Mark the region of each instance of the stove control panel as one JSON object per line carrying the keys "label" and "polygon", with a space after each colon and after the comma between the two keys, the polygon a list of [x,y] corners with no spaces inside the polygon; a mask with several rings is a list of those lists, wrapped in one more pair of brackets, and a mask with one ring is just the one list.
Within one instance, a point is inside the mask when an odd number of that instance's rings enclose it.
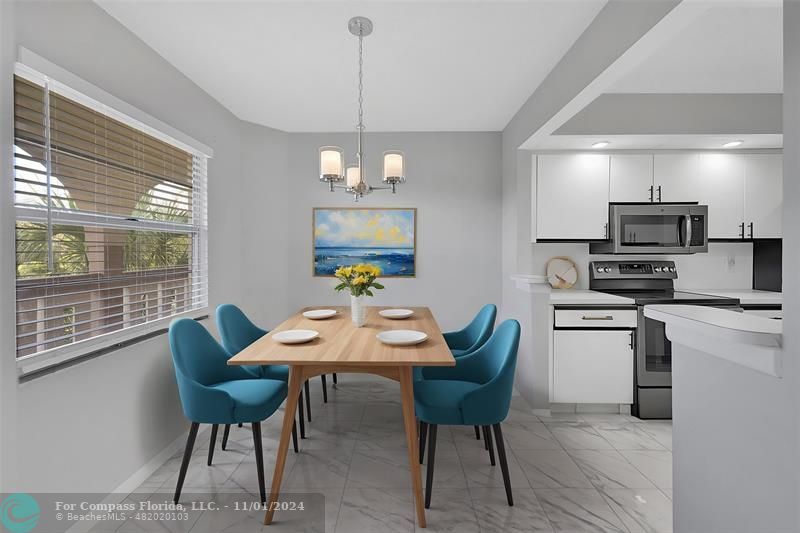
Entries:
{"label": "stove control panel", "polygon": [[594,261],[590,263],[590,278],[597,279],[677,279],[677,270],[674,261]]}

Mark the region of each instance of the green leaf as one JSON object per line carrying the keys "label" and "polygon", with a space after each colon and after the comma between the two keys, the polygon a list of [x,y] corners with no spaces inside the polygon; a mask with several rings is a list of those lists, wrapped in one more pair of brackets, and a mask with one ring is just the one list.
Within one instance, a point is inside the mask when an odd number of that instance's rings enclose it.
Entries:
{"label": "green leaf", "polygon": [[366,291],[365,291],[368,296],[374,296],[374,295],[371,291],[367,289]]}
{"label": "green leaf", "polygon": [[383,289],[385,288],[382,284],[378,283],[373,283],[372,286],[377,289]]}

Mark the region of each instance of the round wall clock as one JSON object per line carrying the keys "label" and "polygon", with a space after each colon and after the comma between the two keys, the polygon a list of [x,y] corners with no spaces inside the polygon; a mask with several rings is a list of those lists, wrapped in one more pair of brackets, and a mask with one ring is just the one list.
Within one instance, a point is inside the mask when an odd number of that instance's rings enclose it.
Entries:
{"label": "round wall clock", "polygon": [[569,257],[554,257],[547,262],[546,269],[546,274],[551,287],[557,289],[568,289],[573,287],[576,283],[578,279],[578,272],[576,264]]}

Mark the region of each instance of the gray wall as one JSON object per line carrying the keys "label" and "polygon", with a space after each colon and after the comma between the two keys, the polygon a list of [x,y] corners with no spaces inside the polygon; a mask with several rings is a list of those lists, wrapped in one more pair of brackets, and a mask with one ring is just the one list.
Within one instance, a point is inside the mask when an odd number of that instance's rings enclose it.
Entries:
{"label": "gray wall", "polygon": [[[250,213],[260,213],[252,221],[270,223],[261,213],[279,213],[284,203],[270,193],[271,182],[284,184],[285,134],[244,124],[93,3],[31,2],[15,3],[1,2],[3,29],[2,83],[3,176],[9,176],[10,133],[9,104],[10,63],[16,58],[16,45],[20,45],[213,148],[215,157],[209,162],[209,237],[210,299],[212,307],[221,302],[237,302],[266,320],[271,317],[257,295],[279,293],[286,286],[283,279],[260,277],[261,258],[247,245],[254,237]],[[13,231],[10,180],[4,179],[0,201],[2,225],[0,281],[2,348],[3,427],[15,430],[3,434],[3,471],[7,485],[19,490],[108,491],[122,482],[181,434],[187,426],[177,401],[172,365],[165,335],[17,386],[13,362],[13,253]],[[271,229],[260,234],[261,244],[280,252],[285,242]],[[243,153],[263,155],[276,162],[264,172],[257,172],[252,158],[243,158]],[[249,141],[245,147],[239,143],[245,134]],[[81,31],[63,32],[65,25]],[[17,32],[5,32],[9,23]]]}
{"label": "gray wall", "polygon": [[403,149],[407,159],[407,181],[394,196],[388,191],[378,191],[358,204],[342,192],[330,193],[318,179],[317,149],[324,145],[341,145],[350,160],[355,156],[355,133],[305,134],[289,134],[289,215],[286,221],[289,237],[289,302],[292,310],[308,305],[349,304],[346,295],[332,292],[333,279],[312,277],[311,218],[313,207],[417,207],[417,277],[409,279],[386,279],[386,290],[378,293],[373,303],[388,305],[429,305],[443,328],[453,328],[465,324],[483,303],[500,303],[500,221],[501,211],[500,166],[500,133],[368,133],[365,138],[366,174],[371,184],[378,185],[382,150]]}

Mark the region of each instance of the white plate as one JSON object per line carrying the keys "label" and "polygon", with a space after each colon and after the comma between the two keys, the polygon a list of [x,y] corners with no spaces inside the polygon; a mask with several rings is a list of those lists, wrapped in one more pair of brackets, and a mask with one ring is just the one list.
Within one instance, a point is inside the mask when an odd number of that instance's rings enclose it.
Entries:
{"label": "white plate", "polygon": [[375,336],[384,344],[402,346],[419,344],[427,339],[428,335],[423,332],[412,330],[387,330],[379,333]]}
{"label": "white plate", "polygon": [[337,314],[337,311],[333,309],[317,309],[306,311],[302,313],[304,317],[314,320],[320,320],[329,318]]}
{"label": "white plate", "polygon": [[284,344],[298,344],[308,342],[319,336],[319,332],[312,330],[296,329],[298,330],[287,330],[273,334],[272,339],[277,342]]}
{"label": "white plate", "polygon": [[404,319],[410,317],[414,314],[414,310],[404,309],[387,309],[379,311],[379,315],[385,318],[392,319]]}

